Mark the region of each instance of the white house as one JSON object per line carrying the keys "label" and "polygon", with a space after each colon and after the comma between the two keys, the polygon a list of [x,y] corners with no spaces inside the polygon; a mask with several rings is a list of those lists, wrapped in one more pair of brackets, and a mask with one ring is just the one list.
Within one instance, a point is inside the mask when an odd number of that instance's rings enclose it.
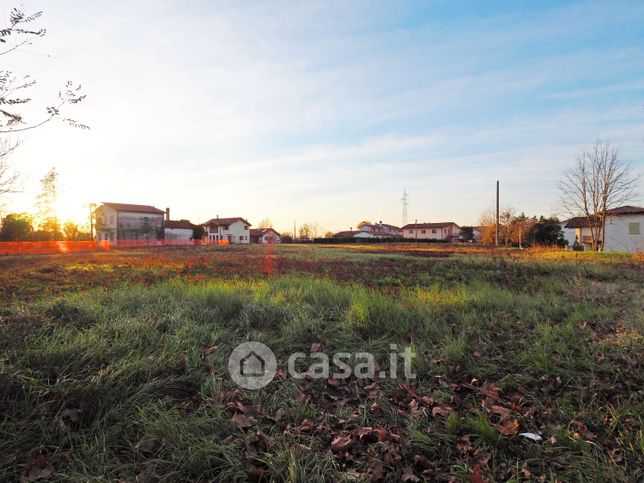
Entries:
{"label": "white house", "polygon": [[261,228],[259,229],[251,229],[250,232],[251,242],[254,243],[266,244],[267,243],[281,243],[281,235],[277,231],[272,228]]}
{"label": "white house", "polygon": [[408,224],[401,228],[404,238],[441,240],[456,242],[459,240],[460,226],[453,222],[442,222],[438,223],[418,223]]}
{"label": "white house", "polygon": [[357,230],[357,231],[352,230],[348,231],[344,231],[338,232],[333,235],[333,238],[377,238],[379,237],[370,232]]}
{"label": "white house", "polygon": [[[623,206],[616,208],[607,210],[605,228],[605,242],[604,251],[644,252],[644,207],[628,206]],[[576,240],[586,249],[592,248],[592,240],[591,231],[588,221],[585,217],[576,217],[566,222],[564,232],[570,230],[574,230]]]}
{"label": "white house", "polygon": [[370,233],[379,238],[395,238],[401,236],[401,229],[393,225],[385,224],[381,221],[375,224],[369,224],[359,227],[359,231],[364,232]]}
{"label": "white house", "polygon": [[95,211],[95,218],[96,236],[98,240],[164,240],[164,211],[153,206],[144,205],[104,202]]}
{"label": "white house", "polygon": [[165,220],[165,240],[189,240],[193,239],[193,225],[187,220]]}
{"label": "white house", "polygon": [[209,243],[218,243],[221,241],[226,241],[231,244],[246,244],[250,243],[250,223],[244,219],[240,217],[222,218],[216,217],[202,224],[205,230],[204,239]]}
{"label": "white house", "polygon": [[577,228],[568,228],[566,225],[573,220],[566,220],[559,223],[563,235],[565,239],[569,246],[573,246],[578,239],[577,236]]}

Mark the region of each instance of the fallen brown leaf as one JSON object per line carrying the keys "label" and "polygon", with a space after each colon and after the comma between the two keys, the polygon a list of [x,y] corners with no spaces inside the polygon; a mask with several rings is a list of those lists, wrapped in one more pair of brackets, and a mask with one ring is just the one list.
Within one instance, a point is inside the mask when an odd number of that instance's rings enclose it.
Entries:
{"label": "fallen brown leaf", "polygon": [[520,424],[518,420],[514,419],[515,420],[507,420],[502,422],[501,424],[496,426],[498,431],[503,435],[507,436],[511,436],[516,434],[520,428]]}
{"label": "fallen brown leaf", "polygon": [[345,436],[336,436],[333,440],[331,444],[331,450],[337,452],[344,451],[350,448],[354,443],[353,439]]}
{"label": "fallen brown leaf", "polygon": [[256,423],[256,420],[253,418],[240,413],[236,413],[231,419],[239,428],[244,429],[251,427]]}
{"label": "fallen brown leaf", "polygon": [[446,416],[456,411],[452,407],[446,406],[435,406],[432,410],[432,415],[435,416],[437,415]]}

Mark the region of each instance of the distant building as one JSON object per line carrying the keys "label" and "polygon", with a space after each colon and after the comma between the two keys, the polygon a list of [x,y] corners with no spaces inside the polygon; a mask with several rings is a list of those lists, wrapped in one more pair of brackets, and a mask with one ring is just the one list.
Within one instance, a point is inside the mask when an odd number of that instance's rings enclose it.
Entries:
{"label": "distant building", "polygon": [[473,242],[477,243],[480,242],[481,238],[481,226],[472,226],[474,239],[473,237]]}
{"label": "distant building", "polygon": [[[628,206],[617,207],[606,211],[605,242],[604,251],[644,252],[644,235],[642,230],[644,226],[644,207]],[[592,238],[590,225],[585,217],[576,217],[565,222],[564,233],[573,229],[575,233],[575,240],[586,249],[592,249]],[[567,239],[571,236],[569,232],[566,237]]]}
{"label": "distant building", "polygon": [[95,211],[95,222],[96,236],[98,240],[164,240],[164,211],[153,206],[144,205],[104,202]]}
{"label": "distant building", "polygon": [[566,226],[572,219],[566,220],[559,223],[563,236],[566,241],[568,245],[572,247],[578,241],[576,228],[567,228]]}
{"label": "distant building", "polygon": [[244,219],[240,217],[222,218],[216,217],[202,224],[205,230],[204,239],[209,243],[217,243],[225,240],[232,244],[246,244],[250,243],[250,223]]}
{"label": "distant building", "polygon": [[442,222],[440,223],[418,223],[408,224],[402,227],[403,237],[406,238],[424,240],[424,239],[441,240],[452,242],[459,242],[460,228],[455,222]]}
{"label": "distant building", "polygon": [[258,243],[262,244],[271,243],[281,243],[281,235],[277,231],[272,228],[262,228],[258,229],[250,229],[250,237],[251,243]]}
{"label": "distant building", "polygon": [[190,221],[183,219],[185,220],[165,220],[165,240],[189,240],[193,239],[194,225]]}
{"label": "distant building", "polygon": [[341,231],[334,234],[332,238],[379,238],[372,233],[367,231],[355,230],[351,230],[349,231]]}
{"label": "distant building", "polygon": [[359,228],[359,231],[366,232],[370,233],[376,237],[381,238],[395,238],[401,236],[401,229],[393,225],[385,224],[380,221],[379,223],[373,224],[364,225]]}

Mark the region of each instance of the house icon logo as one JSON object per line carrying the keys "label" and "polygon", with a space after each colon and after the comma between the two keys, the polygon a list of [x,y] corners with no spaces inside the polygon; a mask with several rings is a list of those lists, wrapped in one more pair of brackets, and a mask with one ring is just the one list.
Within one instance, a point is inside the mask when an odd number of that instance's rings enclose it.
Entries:
{"label": "house icon logo", "polygon": [[265,386],[272,381],[276,371],[277,365],[275,357],[272,351],[265,345],[259,342],[254,341],[240,344],[233,351],[229,357],[228,364],[228,369],[232,380],[241,387],[247,389],[259,389]]}

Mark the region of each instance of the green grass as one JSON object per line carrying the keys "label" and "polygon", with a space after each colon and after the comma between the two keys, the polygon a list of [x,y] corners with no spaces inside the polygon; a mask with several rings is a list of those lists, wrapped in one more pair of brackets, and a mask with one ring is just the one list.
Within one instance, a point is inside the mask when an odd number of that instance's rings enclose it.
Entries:
{"label": "green grass", "polygon": [[[634,481],[643,477],[643,406],[642,267],[629,261],[506,260],[484,256],[460,256],[419,261],[403,256],[313,247],[287,247],[279,256],[292,263],[313,259],[316,269],[288,270],[267,276],[208,277],[196,281],[184,270],[153,281],[122,277],[49,295],[47,283],[41,281],[42,297],[18,297],[3,304],[0,314],[0,480],[16,480],[33,470],[33,457],[44,455],[55,480],[181,480],[366,481],[376,474],[393,481],[410,472],[422,479],[467,478],[477,463],[486,479],[519,480],[526,473],[552,481]],[[359,383],[353,378],[334,388],[323,381],[278,377],[262,391],[239,391],[226,374],[227,357],[236,345],[245,340],[260,340],[273,349],[282,369],[289,354],[319,342],[327,353],[368,351],[383,365],[388,360],[389,344],[415,348],[414,367],[417,377],[401,386],[390,380]],[[380,259],[404,265],[394,277],[374,276],[375,283],[362,283]],[[521,430],[543,435],[540,444],[499,430],[509,420],[516,420]],[[337,436],[352,438],[349,450],[339,452],[332,444]],[[239,426],[235,416],[251,416],[250,426]],[[384,440],[369,432],[364,427],[383,430]],[[496,387],[499,399],[491,398],[485,387]],[[237,249],[225,253],[236,257],[246,253]],[[451,407],[449,415],[436,410]],[[155,273],[166,273],[161,263]]]}

